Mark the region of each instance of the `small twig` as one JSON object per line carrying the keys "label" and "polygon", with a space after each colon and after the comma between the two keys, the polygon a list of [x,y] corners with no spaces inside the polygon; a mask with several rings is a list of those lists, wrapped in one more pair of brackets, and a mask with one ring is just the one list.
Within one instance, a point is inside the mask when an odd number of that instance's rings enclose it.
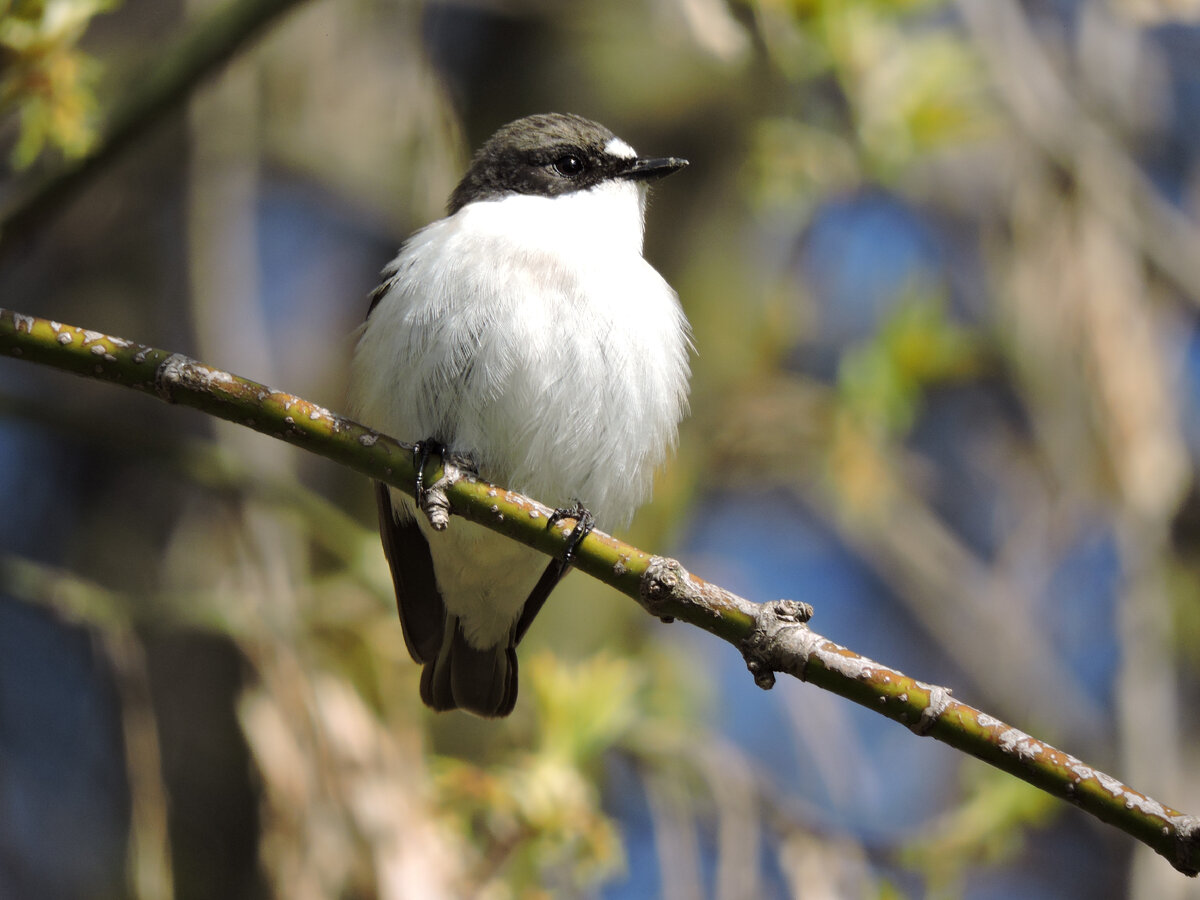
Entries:
{"label": "small twig", "polygon": [[49,176],[30,190],[20,194],[0,214],[0,256],[13,251],[15,242],[27,243],[34,230],[66,204],[105,167],[180,104],[199,84],[244,48],[274,20],[303,0],[232,0],[191,29],[162,52],[155,65],[134,82],[110,114],[101,140],[91,152]]}
{"label": "small twig", "polygon": [[1144,842],[1182,872],[1193,877],[1200,871],[1200,818],[1184,814],[1138,792],[1077,759],[989,715],[952,698],[949,688],[920,682],[813,633],[798,619],[786,601],[762,605],[753,633],[743,644],[751,668],[787,673],[843,696],[907,726],[916,734],[934,738],[986,762],[1084,810]]}
{"label": "small twig", "polygon": [[1163,196],[1132,156],[1097,118],[1089,115],[1054,68],[1029,25],[1020,5],[1012,0],[956,0],[960,17],[990,72],[998,95],[1022,130],[1045,157],[1073,174],[1088,201],[1141,253],[1180,288],[1183,296],[1194,303],[1200,302],[1200,257],[1195,252],[1200,231],[1195,222]]}
{"label": "small twig", "polygon": [[[1015,728],[953,699],[948,689],[920,682],[823,638],[806,627],[812,608],[790,600],[758,605],[692,575],[676,560],[650,555],[603,532],[593,531],[577,544],[574,566],[632,597],[659,619],[683,619],[737,646],[760,687],[772,687],[776,671],[786,673],[842,696],[991,764],[1075,805],[1147,844],[1185,875],[1200,872],[1200,820],[1168,807]],[[94,332],[0,309],[0,353],[155,394],[167,402],[190,406],[292,443],[412,494],[416,478],[412,448],[303,399],[212,368],[190,358]],[[553,556],[561,553],[572,530],[569,523],[548,527],[552,510],[536,501],[467,474],[439,485],[452,512]]]}
{"label": "small twig", "polygon": [[173,872],[166,838],[167,796],[161,766],[161,750],[154,720],[144,648],[137,632],[132,599],[47,566],[0,552],[0,583],[14,598],[46,606],[69,621],[95,626],[113,669],[119,693],[132,824],[127,857],[130,863],[132,898],[155,898],[173,895]]}

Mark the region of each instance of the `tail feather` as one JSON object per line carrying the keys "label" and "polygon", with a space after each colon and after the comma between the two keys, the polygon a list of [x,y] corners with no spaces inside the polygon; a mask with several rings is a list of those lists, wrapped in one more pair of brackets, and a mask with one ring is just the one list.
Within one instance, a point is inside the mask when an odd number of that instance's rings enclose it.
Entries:
{"label": "tail feather", "polygon": [[462,709],[484,717],[504,717],[513,711],[517,695],[518,669],[515,645],[511,643],[484,648],[474,648],[467,642],[456,617],[447,615],[445,632],[437,657],[425,663],[420,682],[420,691],[423,702],[437,711]]}

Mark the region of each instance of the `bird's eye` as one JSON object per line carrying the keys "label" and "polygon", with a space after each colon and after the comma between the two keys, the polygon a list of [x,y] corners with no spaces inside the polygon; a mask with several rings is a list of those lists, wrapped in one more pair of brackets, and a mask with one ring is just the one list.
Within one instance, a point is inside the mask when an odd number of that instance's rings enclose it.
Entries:
{"label": "bird's eye", "polygon": [[574,154],[567,154],[554,161],[553,166],[555,170],[558,174],[568,178],[573,178],[579,175],[584,169],[584,162],[580,157]]}

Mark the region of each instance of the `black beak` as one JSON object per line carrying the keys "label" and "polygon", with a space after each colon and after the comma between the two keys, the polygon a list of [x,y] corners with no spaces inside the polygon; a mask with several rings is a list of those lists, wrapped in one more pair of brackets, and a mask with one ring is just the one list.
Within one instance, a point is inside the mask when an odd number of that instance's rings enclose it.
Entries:
{"label": "black beak", "polygon": [[667,176],[686,167],[689,163],[686,159],[671,157],[664,158],[639,158],[632,161],[622,176],[633,180],[648,181],[654,181]]}

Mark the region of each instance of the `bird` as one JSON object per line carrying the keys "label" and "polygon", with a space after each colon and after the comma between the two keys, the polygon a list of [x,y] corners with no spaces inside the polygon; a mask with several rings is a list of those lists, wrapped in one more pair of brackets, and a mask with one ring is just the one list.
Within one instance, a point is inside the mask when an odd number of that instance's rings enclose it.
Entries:
{"label": "bird", "polygon": [[[579,520],[574,537],[593,524],[608,531],[625,526],[650,493],[653,475],[673,449],[688,406],[692,334],[677,294],[642,255],[648,185],[689,165],[682,157],[643,157],[606,127],[576,114],[549,113],[523,117],[500,128],[478,149],[448,202],[446,215],[412,234],[385,268],[354,346],[349,391],[352,415],[371,429],[467,460],[481,478],[536,498]],[[569,556],[554,560],[472,522],[455,518],[445,530],[435,530],[406,493],[375,482],[382,543],[391,572],[407,650],[422,667],[419,696],[434,711],[460,709],[489,719],[512,712],[518,689],[517,645],[547,597],[569,568]]]}

